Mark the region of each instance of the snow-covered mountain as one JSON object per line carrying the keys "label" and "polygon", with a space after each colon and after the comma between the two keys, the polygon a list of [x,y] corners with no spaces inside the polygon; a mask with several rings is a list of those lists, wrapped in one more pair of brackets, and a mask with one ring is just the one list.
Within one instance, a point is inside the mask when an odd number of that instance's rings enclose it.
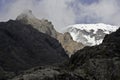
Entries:
{"label": "snow-covered mountain", "polygon": [[102,23],[97,23],[99,24],[79,24],[71,25],[67,27],[66,32],[69,32],[73,38],[74,41],[75,39],[75,41],[83,43],[85,46],[89,46],[100,45],[98,44],[102,43],[103,40],[106,34],[109,34],[116,31],[119,27],[120,26],[115,26]]}

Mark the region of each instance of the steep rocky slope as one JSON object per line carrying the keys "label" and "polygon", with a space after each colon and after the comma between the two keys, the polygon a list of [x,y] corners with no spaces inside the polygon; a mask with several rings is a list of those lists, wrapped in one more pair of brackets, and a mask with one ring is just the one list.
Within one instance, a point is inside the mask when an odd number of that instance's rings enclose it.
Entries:
{"label": "steep rocky slope", "polygon": [[[71,36],[71,35],[65,33],[65,34],[60,33],[55,30],[54,27],[50,21],[44,19],[40,20],[38,19],[33,15],[31,10],[27,10],[25,11],[19,15],[16,19],[16,20],[21,22],[25,24],[29,24],[30,25],[41,32],[49,35],[52,37],[56,38],[62,45],[65,50],[69,56],[70,56],[78,50],[83,48],[85,46],[81,43],[79,43],[73,40]],[[64,37],[68,36],[67,37],[67,38]]]}
{"label": "steep rocky slope", "polygon": [[0,22],[0,75],[0,79],[2,74],[3,76],[7,73],[5,72],[13,72],[17,73],[23,70],[29,69],[36,66],[45,65],[50,65],[58,63],[61,63],[68,59],[68,57],[65,52],[60,43],[55,39],[46,34],[44,34],[33,28],[32,26],[23,24],[20,22],[11,20],[7,22]]}

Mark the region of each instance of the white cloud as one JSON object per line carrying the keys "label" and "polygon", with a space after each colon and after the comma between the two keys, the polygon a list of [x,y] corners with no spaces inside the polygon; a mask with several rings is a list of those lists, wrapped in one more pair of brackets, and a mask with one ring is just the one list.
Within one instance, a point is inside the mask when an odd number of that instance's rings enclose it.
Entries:
{"label": "white cloud", "polygon": [[41,19],[41,18],[45,18],[51,21],[52,21],[55,26],[55,27],[57,30],[61,30],[62,28],[71,24],[74,24],[75,22],[75,16],[73,10],[68,7],[67,3],[71,2],[73,0],[39,0],[41,1],[37,0],[16,0],[7,8],[9,8],[8,13],[4,14],[4,17],[1,17],[2,20],[13,19],[15,19],[17,15],[19,15],[22,11],[26,9],[30,9],[32,10],[34,15],[38,18]]}
{"label": "white cloud", "polygon": [[[0,13],[0,19],[1,21],[11,19],[15,19],[23,10],[27,9],[31,9],[36,17],[40,19],[45,18],[49,20],[54,24],[56,29],[60,31],[65,27],[69,25],[77,23],[76,22],[76,20],[80,22],[78,23],[82,23],[86,22],[91,23],[102,22],[111,24],[120,25],[120,7],[118,3],[120,2],[119,0],[100,0],[91,4],[84,4],[79,1],[81,0],[14,0],[11,3],[6,5],[4,9],[5,9],[5,11]],[[67,4],[69,3],[73,3],[74,4],[70,7],[71,6]],[[75,11],[76,9],[76,13]],[[73,7],[74,6],[76,7]]]}
{"label": "white cloud", "polygon": [[78,5],[79,9],[80,9],[78,13],[80,14],[76,16],[79,17],[80,20],[78,21],[86,20],[85,18],[87,17],[87,21],[90,22],[102,22],[111,24],[120,25],[120,13],[119,15],[120,11],[120,7],[118,3],[119,2],[120,2],[119,0],[99,0],[99,1],[89,5],[79,3]]}

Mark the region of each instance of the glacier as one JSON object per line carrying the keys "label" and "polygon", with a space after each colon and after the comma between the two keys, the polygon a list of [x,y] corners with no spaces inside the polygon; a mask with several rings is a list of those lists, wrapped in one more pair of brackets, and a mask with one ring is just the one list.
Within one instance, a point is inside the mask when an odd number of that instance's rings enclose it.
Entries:
{"label": "glacier", "polygon": [[109,34],[116,31],[119,27],[120,26],[116,26],[102,23],[99,23],[95,24],[79,24],[71,25],[66,28],[65,32],[69,32],[71,35],[74,41],[76,41],[82,43],[86,46],[93,46],[101,44],[106,34]]}

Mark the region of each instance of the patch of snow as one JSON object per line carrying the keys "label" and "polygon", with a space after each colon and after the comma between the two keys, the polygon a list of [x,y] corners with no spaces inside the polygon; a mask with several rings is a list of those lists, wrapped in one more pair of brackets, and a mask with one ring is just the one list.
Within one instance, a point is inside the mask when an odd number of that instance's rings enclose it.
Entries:
{"label": "patch of snow", "polygon": [[88,43],[91,43],[91,46],[96,45],[95,38],[96,37],[90,37],[90,35],[84,35],[84,36],[87,40]]}

